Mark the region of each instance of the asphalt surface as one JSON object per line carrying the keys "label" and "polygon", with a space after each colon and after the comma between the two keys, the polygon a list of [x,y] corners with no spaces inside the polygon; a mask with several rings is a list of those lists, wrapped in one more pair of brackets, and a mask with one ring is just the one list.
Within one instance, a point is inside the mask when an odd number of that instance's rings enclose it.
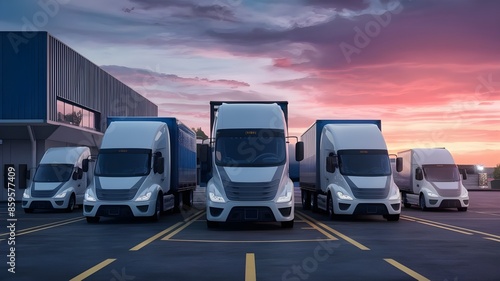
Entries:
{"label": "asphalt surface", "polygon": [[51,211],[38,211],[25,215],[18,201],[13,218],[9,216],[7,203],[0,203],[0,280],[235,280],[449,280],[500,280],[500,192],[476,191],[470,193],[471,203],[467,213],[450,209],[423,212],[416,208],[404,208],[399,222],[388,222],[380,216],[352,216],[329,220],[325,214],[302,210],[297,205],[294,229],[282,229],[278,223],[228,224],[209,230],[206,225],[203,200],[195,200],[195,206],[175,214],[164,214],[159,222],[154,223],[144,219],[124,219],[104,218],[97,224],[88,224],[83,217],[80,208],[71,213]]}

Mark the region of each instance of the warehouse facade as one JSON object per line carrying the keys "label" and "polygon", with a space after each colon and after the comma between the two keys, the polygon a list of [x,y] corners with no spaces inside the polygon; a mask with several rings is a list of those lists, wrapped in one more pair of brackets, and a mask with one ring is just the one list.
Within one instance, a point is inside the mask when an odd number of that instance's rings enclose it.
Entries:
{"label": "warehouse facade", "polygon": [[9,167],[15,167],[16,200],[20,200],[24,189],[28,185],[41,158],[46,150],[51,147],[84,145],[91,147],[93,153],[97,153],[106,127],[106,117],[111,116],[158,116],[157,106],[82,56],[47,32],[0,32],[0,176],[2,183],[0,190],[0,201],[7,201],[7,187]]}

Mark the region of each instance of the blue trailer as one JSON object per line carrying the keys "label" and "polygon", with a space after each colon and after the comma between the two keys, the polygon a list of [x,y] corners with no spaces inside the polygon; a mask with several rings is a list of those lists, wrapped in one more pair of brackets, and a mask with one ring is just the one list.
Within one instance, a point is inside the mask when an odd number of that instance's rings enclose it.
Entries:
{"label": "blue trailer", "polygon": [[108,127],[104,135],[95,166],[94,184],[86,191],[84,203],[84,214],[89,222],[97,222],[101,216],[124,216],[149,217],[158,221],[161,212],[171,209],[178,212],[181,202],[185,205],[192,206],[193,193],[197,185],[196,140],[195,132],[174,117],[108,117]]}

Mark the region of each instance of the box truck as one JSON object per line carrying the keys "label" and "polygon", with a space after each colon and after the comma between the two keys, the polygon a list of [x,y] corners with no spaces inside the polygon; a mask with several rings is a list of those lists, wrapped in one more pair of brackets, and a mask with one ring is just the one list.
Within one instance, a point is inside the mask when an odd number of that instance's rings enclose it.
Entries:
{"label": "box truck", "polygon": [[88,162],[83,160],[90,158],[90,149],[87,147],[58,147],[48,149],[43,156],[36,170],[31,185],[23,192],[22,207],[26,213],[32,213],[34,209],[64,209],[69,212],[73,211],[76,205],[82,205],[85,191],[91,182],[93,171],[88,169]]}
{"label": "box truck", "polygon": [[193,131],[175,118],[167,117],[108,117],[109,125],[104,134],[95,165],[95,173],[93,182],[85,194],[83,213],[89,223],[98,222],[101,216],[115,217],[120,216],[149,217],[155,221],[159,220],[161,213],[167,210],[178,211],[181,202],[186,205],[192,205],[193,195],[197,183],[196,162],[196,137]]}
{"label": "box truck", "polygon": [[[209,228],[216,226],[220,222],[280,222],[283,228],[292,228],[294,221],[294,185],[289,176],[289,158],[287,140],[287,108],[288,102],[223,102],[211,101],[212,145],[212,177],[207,184],[206,197],[206,221]],[[297,151],[296,156],[300,161],[301,152]],[[295,147],[300,150],[300,144]]]}
{"label": "box truck", "polygon": [[321,209],[328,212],[329,217],[333,219],[335,215],[358,215],[383,215],[388,221],[398,221],[400,214],[400,193],[393,179],[387,147],[381,131],[381,120],[318,120],[300,137],[304,144],[304,158],[300,164],[300,184],[303,209]]}
{"label": "box truck", "polygon": [[418,205],[423,210],[430,208],[456,208],[460,211],[467,211],[469,204],[469,199],[468,192],[462,183],[461,178],[466,180],[466,172],[460,174],[459,170],[450,152],[444,148],[416,148],[396,153],[402,160],[402,167],[394,173],[395,181],[401,191],[402,202],[405,207],[409,207],[412,205]]}

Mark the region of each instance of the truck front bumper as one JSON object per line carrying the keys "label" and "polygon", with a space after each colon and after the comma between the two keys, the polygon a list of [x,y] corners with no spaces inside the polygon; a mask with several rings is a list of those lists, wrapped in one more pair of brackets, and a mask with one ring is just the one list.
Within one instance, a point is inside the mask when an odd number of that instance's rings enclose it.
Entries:
{"label": "truck front bumper", "polygon": [[267,201],[263,202],[257,201],[231,201],[224,203],[218,203],[208,200],[206,210],[207,220],[217,222],[248,222],[252,221],[259,222],[277,222],[290,221],[294,220],[294,200],[283,203],[277,203],[273,201]]}
{"label": "truck front bumper", "polygon": [[339,200],[334,202],[334,210],[335,214],[356,215],[395,215],[401,213],[401,200],[398,198],[394,200],[362,200],[358,199],[352,200]]}
{"label": "truck front bumper", "polygon": [[54,197],[46,198],[39,198],[35,197],[25,198],[22,199],[22,208],[27,209],[66,209],[68,206],[71,194],[73,193],[69,192],[68,192],[65,197],[59,198],[52,198]]}
{"label": "truck front bumper", "polygon": [[156,207],[156,200],[140,201],[139,202],[133,201],[128,202],[118,201],[103,201],[99,200],[95,201],[89,201],[85,200],[83,206],[83,215],[87,217],[98,217],[102,216],[107,217],[125,217],[129,216],[138,217],[146,217],[151,216],[155,213]]}

